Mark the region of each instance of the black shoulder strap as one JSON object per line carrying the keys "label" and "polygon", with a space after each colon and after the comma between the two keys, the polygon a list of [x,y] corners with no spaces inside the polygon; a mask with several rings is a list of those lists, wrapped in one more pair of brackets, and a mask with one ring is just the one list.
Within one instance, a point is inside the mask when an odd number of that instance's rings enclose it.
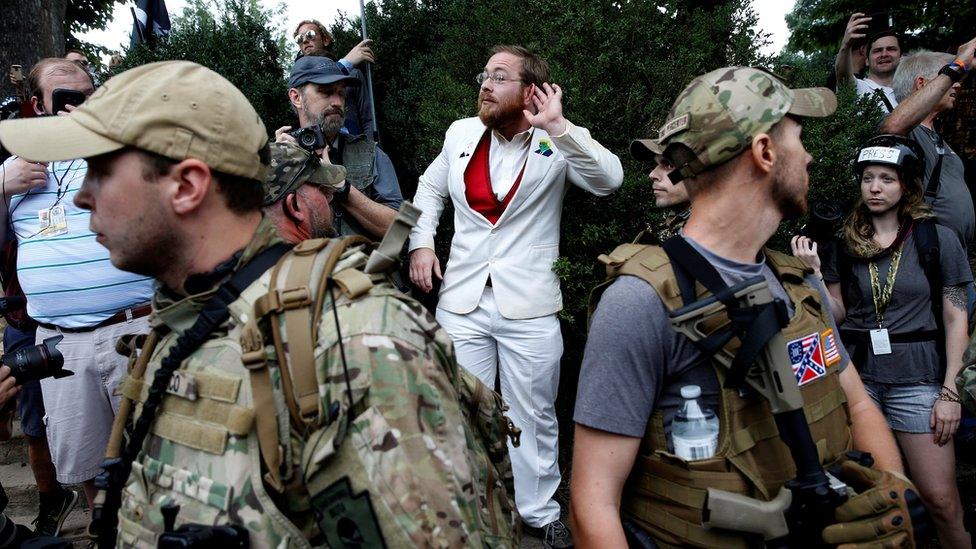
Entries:
{"label": "black shoulder strap", "polygon": [[720,301],[728,307],[735,306],[734,296],[728,292],[728,285],[724,282],[716,269],[696,250],[682,236],[675,236],[663,242],[662,247],[670,259],[682,297],[683,305],[687,306],[697,300],[694,284],[697,279],[702,285]]}
{"label": "black shoulder strap", "polygon": [[941,263],[941,255],[936,223],[933,219],[924,219],[916,222],[914,226],[915,240],[915,246],[920,263],[929,285],[931,306],[938,332],[940,367],[945,368],[946,362],[944,341],[943,304],[943,275]]}
{"label": "black shoulder strap", "polygon": [[886,109],[889,114],[894,110],[894,108],[887,96],[885,92],[880,88],[875,88],[874,92],[882,103]]}
{"label": "black shoulder strap", "polygon": [[945,144],[940,134],[937,146],[939,155],[932,172],[929,177],[924,195],[926,199],[934,199],[938,192],[941,181],[941,173],[945,151]]}
{"label": "black shoulder strap", "polygon": [[725,382],[726,388],[740,388],[744,386],[747,373],[767,344],[788,322],[784,303],[777,299],[762,305],[744,306],[736,300],[734,289],[726,284],[716,269],[679,234],[665,241],[661,246],[669,258],[682,296],[683,306],[696,302],[695,281],[699,281],[714,297],[724,305],[731,324],[730,328],[715,333],[701,340],[692,340],[701,351],[708,356],[714,355],[734,334],[739,337],[741,345],[734,358]]}
{"label": "black shoulder strap", "polygon": [[289,244],[279,243],[262,251],[231,276],[205,304],[193,325],[177,338],[176,343],[162,360],[161,365],[156,371],[140,416],[136,421],[129,439],[120,459],[107,460],[103,465],[104,470],[97,480],[98,487],[107,491],[105,503],[96,520],[100,523],[96,527],[99,547],[114,547],[117,523],[117,515],[121,499],[121,491],[131,472],[132,464],[142,449],[173,374],[189,356],[203,344],[212,332],[230,317],[228,306],[239,297],[241,293],[271,267],[293,247]]}

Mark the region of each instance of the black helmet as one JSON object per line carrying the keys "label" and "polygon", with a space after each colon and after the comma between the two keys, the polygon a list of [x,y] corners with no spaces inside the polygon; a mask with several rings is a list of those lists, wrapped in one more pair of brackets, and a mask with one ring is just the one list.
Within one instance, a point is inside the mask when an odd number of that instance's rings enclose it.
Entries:
{"label": "black helmet", "polygon": [[859,182],[866,165],[882,165],[893,166],[899,173],[905,184],[917,184],[924,173],[924,152],[920,145],[914,140],[898,135],[883,134],[870,138],[858,151],[854,166],[854,172]]}

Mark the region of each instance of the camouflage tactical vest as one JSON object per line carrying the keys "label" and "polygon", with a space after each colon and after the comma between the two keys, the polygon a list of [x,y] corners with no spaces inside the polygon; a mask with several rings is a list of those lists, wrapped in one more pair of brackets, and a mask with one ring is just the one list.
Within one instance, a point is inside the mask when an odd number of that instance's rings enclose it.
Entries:
{"label": "camouflage tactical vest", "polygon": [[[704,460],[686,461],[668,452],[663,413],[659,410],[652,414],[621,502],[622,514],[642,526],[663,547],[682,546],[726,548],[747,546],[749,541],[733,532],[705,528],[702,523],[707,488],[720,489],[767,501],[775,497],[784,483],[795,475],[795,468],[788,449],[782,441],[767,402],[756,396],[744,398],[737,391],[723,388],[720,392],[719,410],[720,430],[716,456]],[[805,402],[804,411],[823,464],[832,463],[850,449],[852,444],[845,395],[839,383],[837,339],[829,327],[828,312],[817,290],[804,283],[805,266],[799,260],[771,250],[765,250],[767,261],[781,282],[795,309],[793,316],[783,333],[797,375],[802,376],[801,393]],[[590,303],[591,316],[602,293],[619,275],[638,276],[651,285],[669,312],[680,308],[683,303],[668,256],[660,247],[626,243],[600,259],[606,266],[609,279],[594,290]],[[721,387],[725,378],[725,369],[712,361]],[[725,349],[734,353],[739,348],[739,340],[734,337]],[[714,331],[726,326],[728,319],[724,318],[709,328]],[[708,293],[700,284],[695,284],[699,300]]]}
{"label": "camouflage tactical vest", "polygon": [[[176,524],[241,524],[249,530],[251,547],[345,546],[356,541],[363,546],[512,546],[515,542],[515,521],[503,474],[466,420],[469,414],[489,409],[490,397],[473,405],[459,398],[466,382],[453,359],[450,340],[420,305],[392,289],[382,275],[364,275],[365,251],[361,244],[334,256],[327,240],[304,242],[244,291],[230,306],[231,320],[192,355],[175,374],[150,435],[123,492],[119,538],[121,546],[154,547],[163,525],[160,507],[171,502],[181,505]],[[125,380],[123,394],[141,404],[148,395],[148,383],[180,331],[190,327],[198,313],[191,298],[156,312],[172,329],[152,350],[145,378]],[[283,367],[272,342],[276,336],[297,349],[301,338],[312,340],[312,354],[301,368],[296,355],[294,367]],[[313,330],[286,330],[285,311],[313,311],[309,301],[317,294],[322,317]],[[301,261],[308,261],[303,293],[292,286]],[[309,288],[327,272],[332,272],[339,287]]]}

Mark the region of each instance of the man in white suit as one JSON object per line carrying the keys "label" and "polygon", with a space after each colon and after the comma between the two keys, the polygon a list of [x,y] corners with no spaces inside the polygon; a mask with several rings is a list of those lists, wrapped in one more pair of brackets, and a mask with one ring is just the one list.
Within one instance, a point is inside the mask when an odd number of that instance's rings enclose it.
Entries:
{"label": "man in white suit", "polygon": [[521,46],[495,46],[483,72],[479,76],[478,117],[458,120],[448,129],[442,151],[420,178],[414,202],[423,212],[410,238],[410,277],[421,290],[430,292],[434,276],[441,279],[441,270],[433,249],[437,226],[446,201],[453,202],[455,231],[435,317],[453,339],[460,364],[493,388],[498,374],[503,397],[510,408],[513,421],[523,430],[520,448],[510,448],[514,471],[517,508],[532,533],[538,533],[553,547],[571,547],[569,532],[559,519],[560,509],[553,497],[561,479],[558,464],[558,431],[554,403],[558,386],[562,340],[556,313],[563,307],[559,284],[552,267],[558,255],[563,198],[570,183],[603,197],[620,187],[623,175],[620,159],[594,140],[586,129],[573,125],[562,115],[562,88],[549,82],[548,63]]}

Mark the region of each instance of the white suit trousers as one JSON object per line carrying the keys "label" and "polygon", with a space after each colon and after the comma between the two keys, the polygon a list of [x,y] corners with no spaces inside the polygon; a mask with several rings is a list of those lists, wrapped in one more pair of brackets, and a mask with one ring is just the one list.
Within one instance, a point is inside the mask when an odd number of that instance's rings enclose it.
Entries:
{"label": "white suit trousers", "polygon": [[520,320],[506,319],[498,312],[491,287],[486,287],[475,310],[463,316],[437,308],[436,319],[452,339],[459,364],[480,379],[490,388],[495,388],[496,375],[500,376],[501,396],[509,408],[509,417],[522,431],[519,448],[509,447],[514,476],[516,506],[523,520],[530,526],[541,527],[559,518],[560,507],[553,497],[561,478],[558,463],[558,426],[554,404],[559,382],[559,368],[563,347],[559,324],[555,315]]}

